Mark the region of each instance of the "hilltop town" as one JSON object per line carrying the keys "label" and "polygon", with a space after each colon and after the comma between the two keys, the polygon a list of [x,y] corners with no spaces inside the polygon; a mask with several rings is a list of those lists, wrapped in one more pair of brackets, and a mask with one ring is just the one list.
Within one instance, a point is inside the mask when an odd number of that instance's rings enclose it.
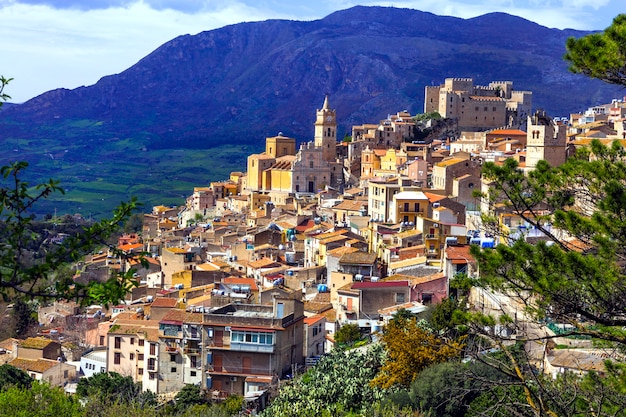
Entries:
{"label": "hilltop town", "polygon": [[[157,206],[144,215],[142,232],[120,236],[116,247],[123,254],[145,254],[146,266],[136,259],[116,257],[112,251],[92,254],[77,266],[77,281],[107,280],[112,271],[134,270],[139,283],[123,302],[108,309],[98,305],[83,310],[73,303],[58,303],[38,309],[39,335],[22,340],[10,339],[0,342],[0,361],[24,370],[32,377],[71,389],[76,379],[108,371],[131,377],[145,389],[161,395],[173,395],[189,383],[202,386],[217,400],[236,394],[264,403],[266,392],[282,379],[309,368],[334,347],[337,329],[348,323],[357,324],[363,334],[373,336],[402,308],[417,314],[451,296],[450,281],[460,274],[473,277],[480,273],[469,247],[491,248],[506,242],[481,226],[481,213],[491,213],[511,239],[541,240],[546,237],[505,205],[492,206],[478,195],[490,187],[481,175],[482,164],[515,159],[521,170],[532,171],[542,159],[555,167],[596,138],[605,143],[626,142],[626,103],[619,100],[564,117],[553,117],[532,108],[532,92],[514,90],[510,81],[495,81],[486,86],[475,85],[472,79],[449,78],[441,86],[426,87],[424,115],[413,115],[401,110],[375,123],[353,126],[350,137],[337,137],[337,122],[341,110],[332,108],[332,97],[319,98],[322,105],[314,114],[314,139],[302,142],[279,133],[266,139],[264,152],[247,156],[246,172],[233,172],[228,180],[198,185],[180,207]],[[471,306],[496,313],[506,308],[506,300],[478,288],[470,294]],[[551,363],[553,373],[563,368],[587,371],[582,358],[568,359],[555,355]]]}

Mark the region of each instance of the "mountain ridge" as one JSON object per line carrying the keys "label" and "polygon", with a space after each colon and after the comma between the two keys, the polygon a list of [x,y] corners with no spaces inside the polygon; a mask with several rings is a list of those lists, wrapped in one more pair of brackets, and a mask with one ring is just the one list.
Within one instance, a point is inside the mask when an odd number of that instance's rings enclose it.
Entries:
{"label": "mountain ridge", "polygon": [[[119,74],[106,75],[91,86],[48,91],[22,104],[6,107],[0,114],[0,148],[4,153],[2,164],[22,155],[42,173],[67,175],[68,169],[80,166],[93,169],[90,159],[98,158],[105,166],[97,180],[115,182],[130,188],[129,179],[118,177],[110,159],[132,170],[163,162],[171,149],[210,150],[228,143],[260,152],[265,138],[281,132],[302,142],[312,139],[315,110],[321,106],[325,94],[329,94],[331,107],[337,110],[339,138],[349,133],[352,125],[375,123],[397,111],[422,112],[425,86],[442,84],[447,77],[473,78],[478,86],[501,80],[512,80],[514,90],[533,90],[533,107],[546,109],[549,115],[560,116],[619,97],[620,88],[568,72],[563,56],[567,37],[589,34],[585,31],[550,29],[510,14],[492,13],[467,20],[410,9],[356,6],[313,21],[273,20],[235,24],[193,35],[182,35],[168,41]],[[199,186],[223,178],[204,170],[196,179]],[[245,168],[245,156],[234,156],[223,164],[225,169],[236,161],[233,171]],[[131,178],[145,188],[150,180],[137,174]],[[162,175],[180,176],[163,168]],[[180,187],[164,179],[163,186]],[[82,183],[93,183],[93,177],[85,177]],[[154,196],[138,195],[153,203]],[[55,169],[48,167],[54,157]],[[199,168],[190,164],[188,170]]]}

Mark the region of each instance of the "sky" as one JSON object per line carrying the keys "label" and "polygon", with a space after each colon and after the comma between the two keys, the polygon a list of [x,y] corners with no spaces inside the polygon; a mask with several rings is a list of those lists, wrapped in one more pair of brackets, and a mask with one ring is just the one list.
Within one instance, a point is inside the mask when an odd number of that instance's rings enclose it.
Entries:
{"label": "sky", "polygon": [[0,75],[13,79],[4,91],[11,96],[10,102],[20,103],[55,88],[73,88],[95,84],[101,77],[122,72],[168,41],[180,35],[195,34],[232,24],[271,19],[284,19],[310,21],[320,19],[334,12],[358,5],[369,6],[386,6],[415,9],[441,15],[469,18],[492,12],[504,12],[524,18],[550,28],[589,30],[602,30],[609,26],[617,14],[626,13],[626,0],[431,0],[386,2],[337,0],[239,0],[227,1],[205,0],[0,0]]}

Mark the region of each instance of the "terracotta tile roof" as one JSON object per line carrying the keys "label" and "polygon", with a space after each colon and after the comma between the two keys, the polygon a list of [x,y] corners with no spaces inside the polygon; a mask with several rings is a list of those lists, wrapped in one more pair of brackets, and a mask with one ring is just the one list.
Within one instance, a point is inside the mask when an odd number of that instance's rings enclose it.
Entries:
{"label": "terracotta tile roof", "polygon": [[511,136],[526,136],[527,133],[521,130],[515,129],[496,129],[486,133],[488,135],[492,135]]}
{"label": "terracotta tile roof", "polygon": [[390,288],[391,287],[409,287],[409,282],[404,280],[402,281],[389,281],[367,282],[354,282],[352,285],[352,290],[363,289]]}
{"label": "terracotta tile roof", "polygon": [[328,256],[339,257],[347,253],[350,253],[357,252],[359,249],[355,247],[347,246],[341,246],[326,252]]}
{"label": "terracotta tile roof", "polygon": [[306,317],[304,320],[304,323],[309,326],[310,326],[318,322],[323,320],[325,317],[321,315],[317,314],[315,315],[310,317]]}
{"label": "terracotta tile roof", "polygon": [[19,344],[20,340],[18,339],[13,338],[9,338],[4,340],[0,341],[0,348],[9,351],[13,351],[14,347],[14,342]]}
{"label": "terracotta tile roof", "polygon": [[187,250],[183,248],[175,247],[169,247],[164,249],[167,250],[169,252],[177,254],[182,253],[187,253]]}
{"label": "terracotta tile roof", "polygon": [[446,167],[467,161],[466,159],[458,158],[447,158],[435,164],[435,166],[442,167]]}
{"label": "terracotta tile roof", "polygon": [[338,210],[355,211],[359,211],[363,209],[367,210],[368,205],[365,201],[349,200],[344,200],[330,209],[332,210]]}
{"label": "terracotta tile roof", "polygon": [[312,301],[314,302],[321,303],[330,303],[331,295],[330,297],[330,292],[318,292],[315,296]]}
{"label": "terracotta tile roof", "polygon": [[226,284],[245,285],[249,285],[251,290],[253,291],[257,291],[258,287],[256,283],[256,280],[252,278],[236,277],[228,277],[223,279],[223,282]]}
{"label": "terracotta tile roof", "polygon": [[442,272],[438,272],[440,273],[437,273],[425,276],[417,277],[411,277],[410,281],[410,285],[413,286],[433,281],[446,278],[444,273]]}
{"label": "terracotta tile roof", "polygon": [[424,193],[431,203],[439,201],[444,199],[448,197],[441,195],[433,193],[428,192],[424,192]]}
{"label": "terracotta tile roof", "polygon": [[161,321],[171,321],[188,322],[197,323],[202,322],[202,313],[188,312],[184,310],[180,309],[172,309],[165,314]]}
{"label": "terracotta tile roof", "polygon": [[251,262],[250,261],[249,265],[251,268],[255,268],[255,269],[272,267],[279,266],[280,264],[270,258],[265,257]]}
{"label": "terracotta tile roof", "polygon": [[43,373],[48,370],[58,365],[58,361],[47,359],[43,359],[33,360],[20,358],[16,358],[7,363],[13,366],[24,371],[30,372]]}
{"label": "terracotta tile roof", "polygon": [[176,306],[177,302],[178,301],[174,298],[164,297],[158,297],[151,303],[151,308],[172,308]]}
{"label": "terracotta tile roof", "polygon": [[129,252],[131,251],[143,249],[143,244],[139,243],[134,243],[136,244],[127,244],[118,246],[118,249],[122,251]]}
{"label": "terracotta tile roof", "polygon": [[365,252],[361,251],[356,251],[358,252],[346,253],[340,257],[339,262],[341,264],[364,265],[371,265],[375,262],[377,257],[376,253]]}
{"label": "terracotta tile roof", "polygon": [[457,246],[448,246],[446,249],[446,258],[451,261],[460,260],[464,263],[468,263],[475,264],[475,260],[470,252],[470,245],[461,245]]}

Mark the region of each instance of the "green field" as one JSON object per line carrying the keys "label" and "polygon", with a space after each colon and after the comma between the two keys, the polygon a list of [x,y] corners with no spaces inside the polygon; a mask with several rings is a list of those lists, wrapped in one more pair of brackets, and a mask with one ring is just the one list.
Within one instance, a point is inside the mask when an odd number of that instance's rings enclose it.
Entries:
{"label": "green field", "polygon": [[48,213],[67,214],[79,213],[96,218],[108,217],[118,204],[135,196],[143,205],[142,211],[149,212],[154,205],[182,205],[195,187],[209,185],[211,181],[226,180],[232,171],[245,171],[247,156],[260,150],[251,146],[226,144],[209,149],[164,149],[152,150],[147,147],[148,139],[95,138],[91,140],[72,143],[73,129],[88,129],[98,126],[98,122],[86,121],[74,121],[68,125],[66,136],[68,145],[60,145],[58,140],[41,140],[9,139],[0,144],[1,166],[21,159],[29,162],[26,178],[31,185],[52,179],[59,180],[66,194],[55,194],[37,206],[35,214],[42,215]]}

